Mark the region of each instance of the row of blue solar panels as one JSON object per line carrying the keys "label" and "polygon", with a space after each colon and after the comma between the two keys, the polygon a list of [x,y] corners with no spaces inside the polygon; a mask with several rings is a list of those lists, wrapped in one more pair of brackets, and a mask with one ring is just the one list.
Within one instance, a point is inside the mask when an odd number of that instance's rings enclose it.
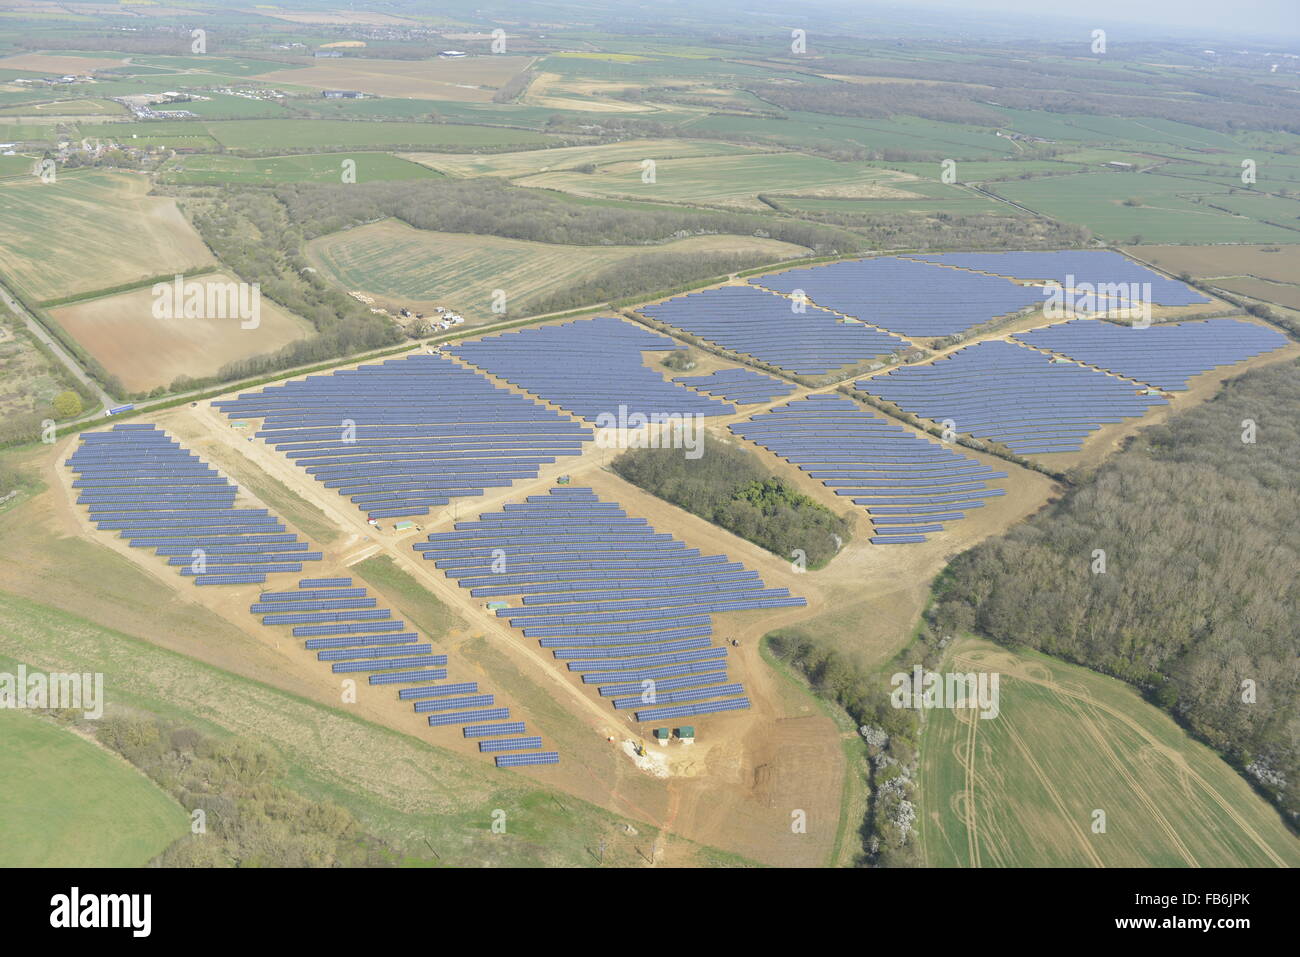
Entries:
{"label": "row of blue solar panels", "polygon": [[560,763],[558,752],[551,752],[543,752],[495,755],[495,763],[496,767],[513,767],[533,765],[544,765]]}
{"label": "row of blue solar panels", "polygon": [[[524,722],[503,722],[492,726],[476,723],[490,718],[509,718],[509,708],[496,707],[494,694],[480,693],[477,681],[430,683],[446,680],[448,656],[432,653],[432,643],[420,642],[417,631],[394,632],[405,625],[399,621],[381,621],[336,625],[331,619],[363,615],[389,619],[391,610],[373,608],[378,599],[367,596],[365,587],[353,587],[351,578],[301,579],[297,591],[264,591],[250,608],[251,613],[274,612],[263,617],[263,624],[295,624],[306,621],[328,620],[330,624],[299,625],[293,629],[294,636],[325,635],[306,639],[305,649],[316,652],[319,661],[330,663],[333,673],[350,674],[367,672],[370,685],[395,685],[399,700],[413,701],[414,712],[427,715],[429,726],[463,725],[464,736],[486,738],[479,748],[483,753],[507,751],[521,752],[538,751],[542,746],[541,736],[525,736]],[[316,609],[365,609],[361,611],[317,613]]]}
{"label": "row of blue solar panels", "polygon": [[72,484],[78,491],[78,503],[88,506],[90,519],[101,531],[116,532],[133,547],[150,547],[198,585],[261,584],[270,573],[301,571],[303,562],[321,561],[322,553],[313,552],[266,509],[244,509],[233,506],[239,489],[162,430],[148,424],[134,425],[119,423],[107,431],[82,433],[79,446],[65,462],[77,476]]}
{"label": "row of blue solar panels", "polygon": [[636,720],[640,722],[647,722],[694,717],[728,711],[748,709],[751,705],[747,696],[719,701],[700,702],[666,707],[645,709],[635,712]]}
{"label": "row of blue solar panels", "polygon": [[1037,348],[1047,350],[1170,391],[1186,390],[1191,377],[1218,367],[1233,364],[1285,346],[1290,341],[1281,332],[1252,322],[1225,318],[1179,323],[1162,323],[1140,328],[1094,319],[1080,319],[1016,334],[1014,338]]}
{"label": "row of blue solar panels", "polygon": [[799,295],[800,291],[810,302],[901,335],[911,337],[945,337],[989,321],[1043,303],[1044,291],[1037,288],[1028,288],[1000,277],[971,273],[897,257],[878,257],[788,269],[750,279],[751,283],[787,295]]}
{"label": "row of blue solar panels", "polygon": [[795,391],[796,385],[752,369],[736,367],[716,371],[708,375],[675,377],[672,381],[740,405],[769,402]]}
{"label": "row of blue solar panels", "polygon": [[1008,341],[987,340],[930,363],[907,366],[856,382],[857,389],[900,406],[904,411],[942,423],[948,421],[953,430],[1002,443],[1014,452],[1025,455],[1078,451],[1090,433],[1105,425],[1144,415],[1152,406],[1168,404],[1164,397],[1139,394],[1132,383],[1071,362],[1055,362],[1042,352]]}
{"label": "row of blue solar panels", "polygon": [[967,511],[983,506],[985,499],[1004,494],[1004,490],[991,488],[986,483],[1007,475],[932,439],[924,438],[842,396],[815,395],[776,407],[768,412],[730,426],[731,431],[781,457],[841,495],[866,508],[878,534],[886,541],[871,540],[878,545],[927,540],[927,536],[962,518]]}
{"label": "row of blue solar panels", "polygon": [[[625,690],[630,682],[665,679],[671,682],[705,670],[711,679],[690,681],[692,699],[744,694],[740,685],[726,685],[726,646],[712,646],[712,611],[806,604],[783,589],[767,589],[757,574],[721,556],[705,557],[624,512],[616,503],[603,502],[586,488],[555,487],[546,496],[533,496],[472,521],[458,522],[452,531],[432,533],[415,547],[453,579],[477,593],[519,597],[496,613],[539,641],[588,684],[604,683]],[[603,553],[621,556],[617,562],[601,561]],[[492,568],[504,556],[505,566]]]}
{"label": "row of blue solar panels", "polygon": [[592,422],[605,414],[619,421],[621,407],[625,416],[678,415],[723,415],[735,413],[734,407],[667,382],[661,374],[645,366],[643,353],[669,351],[684,348],[669,338],[617,317],[599,317],[512,331],[449,347],[447,351],[489,373]]}
{"label": "row of blue solar panels", "polygon": [[[1141,289],[1150,284],[1150,302],[1165,306],[1181,306],[1206,303],[1210,300],[1182,282],[1161,275],[1113,250],[1062,250],[1041,252],[961,253],[930,255],[908,255],[909,259],[946,265],[1026,281],[1055,281],[1067,288],[1077,289],[1085,283],[1094,288],[1118,284]],[[1143,291],[1131,298],[1147,299]]]}
{"label": "row of blue solar panels", "polygon": [[638,309],[643,315],[714,343],[726,349],[796,374],[820,375],[908,349],[910,342],[860,322],[842,319],[826,309],[792,300],[752,285],[722,287],[691,293]]}
{"label": "row of blue solar panels", "polygon": [[263,419],[256,434],[328,488],[333,489],[371,517],[421,516],[455,498],[481,495],[487,488],[504,488],[521,479],[536,478],[541,467],[580,453],[593,430],[440,355],[416,355],[295,380],[213,403],[232,419]]}

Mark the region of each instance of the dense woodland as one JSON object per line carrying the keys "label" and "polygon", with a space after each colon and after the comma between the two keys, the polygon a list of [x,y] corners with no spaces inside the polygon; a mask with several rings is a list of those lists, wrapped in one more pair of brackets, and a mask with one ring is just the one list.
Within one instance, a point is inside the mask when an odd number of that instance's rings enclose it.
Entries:
{"label": "dense woodland", "polygon": [[[1130,681],[1224,755],[1283,806],[1293,821],[1300,812],[1300,563],[1300,373],[1296,364],[1288,363],[1248,373],[1228,383],[1218,397],[1139,434],[1124,451],[1035,518],[957,557],[938,580],[931,624],[950,633],[970,630],[1007,645],[1034,648]],[[1255,443],[1242,442],[1248,419],[1256,425]],[[1097,550],[1104,550],[1104,572],[1096,573]]]}
{"label": "dense woodland", "polygon": [[710,521],[788,560],[796,549],[804,551],[808,569],[824,566],[851,537],[851,523],[766,471],[752,454],[735,446],[707,440],[703,456],[688,460],[680,449],[640,449],[628,451],[612,462],[614,471],[623,478],[661,498]]}
{"label": "dense woodland", "polygon": [[578,245],[634,245],[663,243],[690,235],[715,234],[762,235],[813,249],[820,254],[855,251],[863,244],[860,236],[829,226],[773,217],[665,206],[590,203],[535,189],[511,186],[499,179],[486,177],[467,180],[426,180],[349,184],[297,184],[278,187],[275,192],[293,221],[309,239],[347,227],[392,217],[420,229],[496,236],[539,242]]}

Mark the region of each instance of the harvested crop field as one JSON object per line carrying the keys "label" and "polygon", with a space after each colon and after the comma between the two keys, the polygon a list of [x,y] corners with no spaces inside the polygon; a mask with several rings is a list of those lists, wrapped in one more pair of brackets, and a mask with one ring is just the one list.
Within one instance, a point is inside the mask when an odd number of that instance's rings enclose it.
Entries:
{"label": "harvested crop field", "polygon": [[1257,245],[1145,246],[1126,249],[1125,252],[1151,263],[1174,275],[1179,275],[1185,272],[1196,278],[1235,277],[1252,277],[1279,282],[1296,282],[1300,277],[1300,245]]}
{"label": "harvested crop field", "polygon": [[531,57],[497,55],[421,61],[372,59],[347,56],[294,70],[269,72],[258,78],[272,85],[283,84],[320,89],[349,89],[381,96],[467,102],[488,102],[496,90],[529,65]]}
{"label": "harvested crop field", "polygon": [[709,156],[752,154],[754,149],[723,142],[664,138],[632,140],[617,143],[479,155],[447,153],[416,153],[400,154],[404,158],[447,174],[459,177],[488,176],[515,177],[546,172],[571,170],[586,164],[602,165],[620,162],[637,162],[649,158],[659,161],[668,159]]}
{"label": "harvested crop field", "polygon": [[745,236],[700,236],[654,246],[571,246],[476,235],[419,230],[393,219],[327,235],[308,244],[308,255],[315,265],[348,291],[360,291],[392,309],[400,306],[430,312],[435,304],[454,309],[470,319],[501,318],[491,310],[494,290],[505,290],[510,315],[530,301],[558,291],[601,270],[630,259],[663,254],[761,254],[776,262],[806,255],[805,248],[779,241]]}
{"label": "harvested crop field", "polygon": [[[274,351],[313,332],[310,324],[278,307],[265,296],[260,301],[260,322],[257,328],[243,329],[238,318],[185,318],[163,319],[154,317],[152,287],[144,287],[132,291],[55,308],[50,311],[55,320],[130,391],[145,391],[170,384],[180,375],[196,378],[213,375],[231,361]],[[232,275],[216,273],[187,280],[207,285],[237,282]]]}
{"label": "harvested crop field", "polygon": [[26,53],[0,59],[0,70],[13,70],[26,71],[44,74],[75,75],[88,74],[100,69],[108,69],[122,65],[126,61],[121,57],[93,57],[71,56],[37,53]]}
{"label": "harvested crop field", "polygon": [[1300,309],[1300,285],[1293,283],[1282,283],[1250,278],[1236,278],[1216,281],[1215,285],[1225,290],[1267,302],[1276,303],[1294,309]]}
{"label": "harvested crop field", "polygon": [[900,198],[909,196],[905,185],[912,178],[893,171],[869,168],[859,163],[846,163],[795,153],[753,153],[722,157],[696,157],[655,161],[651,183],[642,160],[619,162],[600,167],[593,173],[569,172],[543,173],[517,181],[519,185],[555,189],[577,195],[597,197],[618,197],[764,210],[769,208],[757,198],[763,193],[854,198]]}
{"label": "harvested crop field", "polygon": [[[44,183],[32,176],[0,181],[0,255],[5,276],[36,300],[46,300],[110,287],[159,275],[209,265],[214,261],[209,250],[170,198],[148,196],[149,180],[135,175],[98,171],[60,174],[54,183]],[[49,228],[52,223],[68,224],[74,228]]]}

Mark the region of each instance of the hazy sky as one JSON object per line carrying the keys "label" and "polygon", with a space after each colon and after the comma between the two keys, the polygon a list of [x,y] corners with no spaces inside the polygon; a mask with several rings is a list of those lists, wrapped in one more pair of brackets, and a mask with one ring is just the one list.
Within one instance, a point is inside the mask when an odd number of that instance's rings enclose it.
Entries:
{"label": "hazy sky", "polygon": [[1151,24],[1181,33],[1192,32],[1211,37],[1218,35],[1300,38],[1300,0],[1072,0],[919,0],[914,6],[950,8],[971,16],[983,11],[1024,16],[1027,20],[1047,16],[1093,23],[1103,30],[1108,22]]}

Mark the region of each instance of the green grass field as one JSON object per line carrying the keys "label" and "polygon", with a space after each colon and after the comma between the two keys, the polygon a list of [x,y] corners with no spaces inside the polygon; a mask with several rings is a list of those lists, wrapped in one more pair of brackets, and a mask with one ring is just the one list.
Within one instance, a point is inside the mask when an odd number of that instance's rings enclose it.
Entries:
{"label": "green grass field", "polygon": [[[189,815],[150,780],[115,755],[46,718],[29,713],[0,708],[0,808],[0,867],[141,867],[189,830]],[[0,654],[0,668],[11,674],[17,665]]]}
{"label": "green grass field", "polygon": [[227,148],[237,150],[322,149],[334,148],[355,149],[400,146],[427,146],[445,148],[469,148],[522,146],[547,143],[550,137],[532,131],[445,124],[292,119],[288,120],[240,120],[207,122],[206,129],[215,140]]}
{"label": "green grass field", "polygon": [[756,153],[753,148],[714,141],[686,139],[645,139],[605,144],[477,155],[467,154],[412,153],[405,155],[410,159],[449,175],[460,177],[487,176],[517,177],[545,172],[571,170],[586,164],[601,166],[630,162],[639,164],[642,159],[651,158],[657,161],[690,157],[730,156]]}
{"label": "green grass field", "polygon": [[1008,139],[998,137],[992,129],[904,116],[887,119],[871,119],[792,111],[779,120],[722,113],[695,116],[682,125],[697,131],[737,134],[798,149],[817,148],[864,148],[870,150],[899,150],[933,153],[936,157],[975,160],[1014,156],[1018,152]]}
{"label": "green grass field", "polygon": [[[1300,239],[1299,232],[1213,208],[1211,204],[1229,206],[1233,199],[1223,186],[1155,174],[1102,172],[999,183],[993,188],[998,194],[1053,218],[1086,226],[1100,237],[1113,241],[1126,241],[1138,235],[1147,243],[1276,242],[1294,243]],[[1141,201],[1139,206],[1124,205],[1129,198]]]}
{"label": "green grass field", "polygon": [[255,159],[216,154],[188,155],[173,161],[164,175],[165,181],[176,184],[193,185],[235,184],[244,185],[269,185],[306,182],[341,183],[345,161],[352,160],[356,183],[432,178],[438,178],[440,174],[424,166],[385,153],[353,152],[259,158]]}
{"label": "green grass field", "polygon": [[1018,210],[964,187],[932,182],[914,181],[899,185],[908,192],[921,194],[915,198],[879,199],[852,199],[778,196],[773,199],[781,209],[819,213],[849,213],[863,215],[885,215],[903,213],[946,213],[954,215],[979,215],[983,214],[1018,215]]}
{"label": "green grass field", "polygon": [[393,219],[331,234],[309,243],[308,256],[318,268],[347,291],[360,291],[394,306],[403,305],[426,313],[439,303],[472,319],[501,318],[492,312],[494,290],[505,290],[509,315],[520,315],[532,301],[554,294],[602,269],[633,258],[689,253],[707,254],[758,253],[778,262],[807,255],[803,247],[768,239],[745,236],[697,236],[653,246],[578,246],[542,243],[473,234],[445,233],[416,229]]}
{"label": "green grass field", "polygon": [[781,152],[655,160],[654,182],[644,182],[642,160],[630,160],[601,166],[593,173],[562,171],[543,173],[517,180],[518,185],[555,189],[577,195],[630,198],[666,202],[731,206],[755,209],[766,208],[756,197],[761,193],[787,193],[864,198],[889,195],[894,188],[906,190],[910,181],[900,173],[791,152]]}
{"label": "green grass field", "polygon": [[[971,710],[933,710],[927,713],[921,746],[919,829],[928,866],[1260,867],[1300,865],[1300,843],[1273,809],[1230,766],[1122,682],[1036,653],[1015,654],[988,642],[969,640],[957,643],[941,671],[1000,673],[1000,712],[996,718],[978,719]],[[1092,833],[1096,810],[1105,813],[1105,833]]]}
{"label": "green grass field", "polygon": [[[0,274],[39,300],[108,288],[119,284],[210,264],[213,256],[170,199],[145,195],[151,186],[144,178],[129,174],[97,170],[61,172],[53,183],[43,183],[36,177],[16,176],[0,181]],[[50,228],[55,224],[76,224],[76,228]]]}

